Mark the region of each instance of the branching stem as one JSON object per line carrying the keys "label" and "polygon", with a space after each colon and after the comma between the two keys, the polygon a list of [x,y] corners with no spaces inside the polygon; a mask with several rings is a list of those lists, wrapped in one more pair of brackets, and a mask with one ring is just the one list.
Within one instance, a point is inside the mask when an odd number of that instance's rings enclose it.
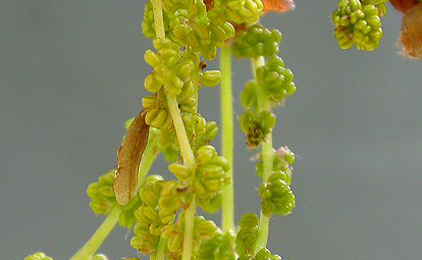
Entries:
{"label": "branching stem", "polygon": [[[262,178],[265,183],[270,175],[271,175],[273,166],[273,158],[274,154],[272,140],[272,132],[266,136],[266,141],[262,143],[263,172]],[[258,234],[258,239],[255,248],[255,253],[256,253],[267,245],[269,232],[269,226],[270,218],[265,216],[261,210],[260,218]],[[259,113],[266,110],[271,111],[271,107],[268,96],[265,92],[262,87],[258,85],[257,89],[258,107]],[[257,68],[264,65],[265,61],[263,57],[261,57],[252,60],[253,73],[256,81],[257,79],[256,72]]]}
{"label": "branching stem", "polygon": [[[166,93],[166,97],[169,110],[176,133],[184,164],[194,172],[196,169],[196,161],[191,147],[189,141],[184,124],[182,120],[175,94]],[[183,245],[183,251],[182,260],[190,260],[192,256],[193,244],[193,239],[194,219],[196,212],[196,197],[194,196],[190,205],[185,214],[185,229]],[[154,15],[156,34],[157,38],[161,39],[165,38],[164,24],[163,21],[162,5],[161,0],[152,0]]]}
{"label": "branching stem", "polygon": [[114,207],[105,220],[97,230],[86,243],[75,255],[70,258],[70,260],[85,260],[90,259],[95,253],[110,233],[119,220],[119,217],[122,210],[120,207]]}
{"label": "branching stem", "polygon": [[[119,219],[120,214],[122,211],[121,207],[115,206],[111,211],[107,217],[98,229],[84,245],[70,260],[83,260],[90,259],[96,252],[112,230],[115,226]],[[157,134],[154,129],[150,129],[148,142],[143,155],[140,165],[138,175],[138,182],[137,186],[135,190],[139,191],[145,177],[149,171],[152,165],[156,159],[159,151],[157,145]]]}
{"label": "branching stem", "polygon": [[195,159],[186,131],[180,112],[177,101],[175,95],[167,93],[166,96],[169,110],[173,123],[176,133],[184,163],[189,169],[196,170],[196,163]]}

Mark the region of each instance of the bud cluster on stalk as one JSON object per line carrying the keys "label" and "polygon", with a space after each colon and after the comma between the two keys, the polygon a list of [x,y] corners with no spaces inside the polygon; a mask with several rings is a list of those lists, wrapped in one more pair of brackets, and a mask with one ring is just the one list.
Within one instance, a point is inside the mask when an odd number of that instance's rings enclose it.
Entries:
{"label": "bud cluster on stalk", "polygon": [[124,227],[131,229],[136,221],[134,214],[134,211],[139,207],[141,203],[140,199],[136,197],[132,200],[127,205],[123,206],[119,206],[117,203],[113,188],[114,179],[115,175],[115,171],[114,169],[99,177],[97,182],[94,182],[89,185],[87,191],[87,196],[91,198],[90,206],[94,213],[100,215],[105,215],[109,214],[111,210],[115,207],[121,207],[122,211],[119,217],[119,224]]}
{"label": "bud cluster on stalk", "polygon": [[261,56],[265,58],[265,64],[255,69],[256,79],[248,82],[241,93],[240,99],[243,106],[246,110],[245,114],[241,117],[240,122],[242,131],[246,134],[246,143],[249,148],[255,148],[266,140],[266,136],[270,133],[275,125],[276,117],[270,110],[260,111],[258,99],[260,98],[259,93],[264,93],[265,98],[269,100],[271,107],[283,104],[286,97],[292,95],[296,92],[296,86],[294,82],[294,76],[291,70],[286,68],[283,60],[277,55],[279,51],[279,44],[282,38],[281,33],[275,29],[269,30],[259,24],[254,24],[246,27],[236,38],[233,43],[233,51],[238,57],[255,59]]}
{"label": "bud cluster on stalk", "polygon": [[387,10],[385,4],[389,0],[343,0],[339,2],[338,7],[332,14],[332,20],[335,28],[334,33],[335,38],[338,40],[339,47],[343,49],[348,49],[355,45],[358,50],[367,51],[373,51],[377,49],[383,36],[383,32],[381,26],[381,18],[385,16]]}
{"label": "bud cluster on stalk", "polygon": [[255,248],[258,238],[259,223],[259,219],[256,214],[250,213],[246,213],[241,217],[239,226],[240,228],[237,234],[235,242],[236,244],[236,251],[239,256],[238,260],[281,260],[281,257],[277,255],[272,255],[268,249],[264,248],[259,251],[255,254],[254,253]]}
{"label": "bud cluster on stalk", "polygon": [[251,57],[255,58],[261,56],[270,56],[278,54],[279,50],[279,43],[282,39],[282,34],[276,29],[272,29],[270,30],[259,24],[253,24],[244,30],[239,32],[234,42],[232,47],[234,55],[239,58]]}
{"label": "bud cluster on stalk", "polygon": [[[172,224],[167,225],[162,232],[162,237],[167,240],[167,245],[168,255],[169,259],[180,259],[182,253],[185,228],[185,213],[180,213],[178,219],[178,221]],[[196,216],[194,220],[194,230],[193,239],[194,243],[193,247],[195,252],[198,252],[200,246],[202,242],[208,240],[212,238],[217,234],[218,228],[212,220],[207,220],[201,216]]]}
{"label": "bud cluster on stalk", "polygon": [[[295,155],[286,147],[282,147],[274,152],[272,173],[265,182],[262,183],[258,190],[261,197],[261,209],[264,215],[269,217],[273,214],[280,215],[287,215],[291,213],[295,206],[295,196],[290,186],[292,183],[292,167],[295,161]],[[261,160],[257,165],[257,172],[258,176],[262,177],[263,167],[263,163]]]}

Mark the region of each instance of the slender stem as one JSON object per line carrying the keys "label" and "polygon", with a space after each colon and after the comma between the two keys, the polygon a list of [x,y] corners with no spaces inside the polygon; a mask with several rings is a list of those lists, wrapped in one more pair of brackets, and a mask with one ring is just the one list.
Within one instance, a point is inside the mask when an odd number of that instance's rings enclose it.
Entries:
{"label": "slender stem", "polygon": [[[177,138],[179,142],[184,163],[189,167],[195,168],[195,160],[186,132],[180,113],[175,95],[166,92],[166,97],[170,113],[175,129]],[[152,0],[154,16],[156,35],[157,39],[164,39],[165,35],[163,17],[161,0]]]}
{"label": "slender stem", "polygon": [[165,37],[164,23],[163,20],[162,5],[161,0],[151,0],[153,6],[154,18],[156,34],[156,37],[160,39],[164,39]]}
{"label": "slender stem", "polygon": [[[189,141],[184,124],[182,120],[175,94],[166,93],[166,97],[169,110],[173,123],[184,163],[187,167],[195,171],[196,167],[196,161],[191,147]],[[193,239],[194,219],[196,212],[196,197],[194,196],[190,205],[185,214],[185,229],[183,245],[183,251],[182,260],[190,260],[192,255],[193,245]],[[156,34],[157,38],[161,39],[165,38],[165,34],[162,11],[161,0],[152,0],[154,15]]]}
{"label": "slender stem", "polygon": [[184,124],[182,120],[180,112],[177,101],[175,95],[167,93],[166,95],[168,107],[174,126],[181,151],[184,163],[187,167],[193,170],[196,168],[196,163],[194,155],[191,147],[189,141]]}
{"label": "slender stem", "polygon": [[185,227],[183,245],[183,252],[182,259],[185,260],[191,260],[192,258],[193,244],[193,235],[195,218],[196,210],[196,197],[194,196],[191,203],[189,207],[185,212]]}
{"label": "slender stem", "polygon": [[[118,221],[120,214],[122,211],[121,207],[115,206],[111,211],[107,217],[102,224],[92,236],[84,245],[70,260],[83,260],[90,259],[95,253],[107,237]],[[143,182],[143,180],[149,171],[157,156],[159,151],[157,145],[158,140],[156,131],[154,129],[150,129],[149,135],[149,139],[142,158],[139,169],[138,176],[138,182],[137,186],[135,190],[139,191]]]}
{"label": "slender stem", "polygon": [[[273,164],[273,158],[274,154],[272,140],[272,132],[267,135],[267,140],[262,143],[263,172],[262,179],[263,177],[263,183],[267,181],[272,172]],[[261,211],[259,226],[258,235],[258,239],[255,248],[255,253],[256,253],[267,245],[269,232],[269,226],[270,218],[265,216]],[[268,96],[264,91],[262,87],[258,85],[257,89],[258,107],[259,113],[266,110],[270,111],[271,107]],[[265,61],[263,57],[261,57],[252,60],[253,73],[256,80],[257,79],[256,72],[257,68],[264,65]]]}
{"label": "slender stem", "polygon": [[119,219],[120,214],[122,210],[120,207],[114,207],[110,213],[101,225],[97,230],[86,243],[75,255],[70,258],[70,260],[85,260],[90,259],[95,253],[117,223]]}
{"label": "slender stem", "polygon": [[159,245],[158,243],[158,248],[156,256],[156,260],[165,260],[166,255],[165,257],[167,242],[167,240],[161,237],[160,236]]}
{"label": "slender stem", "polygon": [[221,50],[220,65],[222,75],[221,84],[221,110],[222,132],[222,154],[226,159],[230,165],[230,169],[227,173],[231,180],[229,185],[224,188],[223,193],[222,222],[223,231],[228,231],[233,229],[234,225],[234,194],[233,161],[233,149],[234,145],[233,141],[234,137],[233,114],[233,96],[232,92],[231,57],[231,50],[229,46],[223,46]]}

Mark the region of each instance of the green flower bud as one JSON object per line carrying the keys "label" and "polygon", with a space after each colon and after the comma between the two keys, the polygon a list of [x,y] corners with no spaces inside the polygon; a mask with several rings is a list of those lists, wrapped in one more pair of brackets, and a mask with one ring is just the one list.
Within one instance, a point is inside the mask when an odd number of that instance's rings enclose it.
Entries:
{"label": "green flower bud", "polygon": [[198,259],[209,260],[235,260],[236,256],[234,248],[234,235],[229,232],[223,234],[219,232],[212,238],[202,243],[201,243],[198,254]]}
{"label": "green flower bud", "polygon": [[210,145],[205,145],[198,149],[196,156],[196,159],[199,165],[207,165],[210,161],[216,157],[217,157],[217,153],[215,149],[215,148]]}
{"label": "green flower bud", "polygon": [[361,2],[358,0],[342,0],[339,4],[339,8],[334,11],[332,16],[332,20],[335,27],[334,34],[335,38],[337,38],[340,48],[347,49],[354,45],[356,45],[357,50],[370,51],[376,50],[383,35],[381,27],[381,21],[380,17],[384,16],[386,12],[384,1],[372,0],[364,0]]}
{"label": "green flower bud", "polygon": [[[90,206],[95,213],[101,215],[107,215],[117,204],[113,188],[115,171],[114,169],[109,172],[100,177],[99,177],[98,181],[90,184],[87,190],[87,194],[91,199]],[[139,198],[135,196],[128,204],[123,207],[123,210],[119,217],[119,224],[130,229],[134,225],[135,221],[134,212],[141,202]]]}
{"label": "green flower bud", "polygon": [[275,55],[268,59],[264,66],[258,67],[257,72],[258,84],[264,88],[268,94],[270,99],[274,104],[278,104],[282,103],[287,95],[293,95],[296,91],[296,87],[293,82],[294,78],[292,71],[286,68],[282,59]]}
{"label": "green flower bud", "polygon": [[180,252],[183,246],[183,237],[181,234],[177,233],[172,233],[168,238],[167,243],[167,247],[170,252]]}
{"label": "green flower bud", "polygon": [[144,86],[147,91],[154,93],[158,92],[162,87],[163,85],[163,83],[156,79],[154,75],[152,74],[151,74],[147,76],[144,81]]}
{"label": "green flower bud", "polygon": [[25,258],[25,260],[53,260],[53,259],[49,257],[42,252],[38,252]]}
{"label": "green flower bud", "polygon": [[215,1],[215,7],[217,8],[223,5],[226,11],[226,14],[230,21],[234,21],[234,22],[239,24],[246,23],[254,23],[258,21],[263,12],[264,6],[261,0],[222,0],[218,1]]}
{"label": "green flower bud", "polygon": [[246,213],[241,217],[240,224],[240,228],[237,234],[236,239],[236,250],[239,256],[243,256],[249,254],[253,254],[254,250],[258,237],[258,231],[259,219],[255,214],[251,213]]}
{"label": "green flower bud", "polygon": [[[197,199],[197,203],[198,207],[201,207],[205,212],[212,213],[217,213],[220,209],[222,205],[222,195],[219,193],[216,194],[216,195],[212,197],[208,197],[202,198],[202,197]],[[205,191],[205,188],[202,189]]]}
{"label": "green flower bud", "polygon": [[116,201],[113,188],[113,184],[114,180],[115,171],[114,169],[99,178],[98,181],[90,184],[87,190],[87,194],[91,199],[90,207],[91,207],[95,214],[105,215],[108,214],[111,210],[116,204]]}
{"label": "green flower bud", "polygon": [[158,55],[152,51],[151,50],[147,50],[144,55],[144,58],[147,63],[152,67],[155,67],[161,64],[161,61]]}
{"label": "green flower bud", "polygon": [[175,175],[179,180],[185,180],[190,179],[193,173],[192,170],[185,166],[186,165],[176,163],[172,163],[174,164],[169,165],[169,171]]}
{"label": "green flower bud", "polygon": [[263,248],[256,254],[255,259],[258,260],[281,260],[282,258],[280,256],[276,255],[271,255],[271,253],[268,249],[264,248]]}
{"label": "green flower bud", "polygon": [[155,95],[151,95],[142,98],[142,105],[144,109],[148,110],[158,105],[157,100],[157,96]]}
{"label": "green flower bud", "polygon": [[166,108],[158,107],[152,107],[151,109],[147,110],[145,118],[145,121],[147,125],[163,130],[168,130],[172,128],[173,126],[172,122],[171,117]]}
{"label": "green flower bud", "polygon": [[276,55],[279,51],[278,45],[282,38],[281,33],[275,29],[269,30],[259,24],[253,24],[243,31],[236,37],[232,47],[234,55],[239,58],[255,58],[261,56],[269,56]]}
{"label": "green flower bud", "polygon": [[219,84],[221,79],[221,72],[218,70],[210,70],[200,74],[200,78],[199,80],[202,85],[208,87],[213,87]]}
{"label": "green flower bud", "polygon": [[[284,181],[289,185],[291,185],[292,181],[292,171],[291,166],[294,164],[295,160],[295,155],[290,151],[288,147],[281,147],[274,153],[273,160],[273,170],[272,168],[273,173],[281,174],[280,175],[280,179]],[[262,177],[263,169],[263,162],[261,161],[257,164],[256,169],[258,177]]]}
{"label": "green flower bud", "polygon": [[197,216],[195,217],[194,230],[194,236],[197,240],[202,239],[209,239],[215,236],[216,233],[218,228],[217,227],[215,223],[211,220],[207,220],[203,217],[201,216]]}
{"label": "green flower bud", "polygon": [[183,203],[186,203],[186,197],[188,189],[188,187],[183,183],[175,181],[168,181],[164,183],[160,198],[159,199],[159,208],[171,212],[175,212],[182,207]]}
{"label": "green flower bud", "polygon": [[288,184],[283,180],[285,177],[281,172],[275,172],[268,178],[267,182],[262,184],[259,189],[259,192],[261,196],[261,206],[263,214],[269,217],[273,214],[282,215],[286,215],[290,214],[295,206],[295,197]]}
{"label": "green flower bud", "polygon": [[138,250],[144,254],[149,254],[154,252],[157,250],[159,237],[168,224],[172,223],[175,215],[175,211],[160,207],[160,199],[162,199],[163,190],[168,182],[163,181],[160,176],[150,176],[145,180],[145,184],[141,189],[139,195],[142,201],[142,205],[135,211],[135,215],[137,222],[134,229],[135,236],[131,241],[131,246]]}
{"label": "green flower bud", "polygon": [[149,228],[142,225],[138,223],[139,224],[136,224],[134,228],[134,232],[135,236],[131,239],[130,244],[131,246],[143,254],[146,255],[150,254],[156,251],[157,247],[158,249],[159,236],[152,234],[149,232]]}

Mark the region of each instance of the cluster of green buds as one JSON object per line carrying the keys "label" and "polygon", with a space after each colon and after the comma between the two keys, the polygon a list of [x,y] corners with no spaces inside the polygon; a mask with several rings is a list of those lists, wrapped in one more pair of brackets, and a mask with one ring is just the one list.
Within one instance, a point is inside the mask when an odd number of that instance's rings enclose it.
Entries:
{"label": "cluster of green buds", "polygon": [[236,251],[240,257],[247,255],[253,255],[254,250],[258,237],[258,231],[259,219],[256,214],[252,213],[246,213],[241,217],[239,225],[239,230],[236,237]]}
{"label": "cluster of green buds", "polygon": [[204,117],[197,113],[191,114],[193,113],[182,113],[182,119],[186,127],[187,134],[191,145],[195,147],[195,150],[201,147],[210,143],[218,134],[218,127],[215,121],[207,121]]}
{"label": "cluster of green buds", "polygon": [[[259,98],[264,94],[266,99],[268,99],[272,107],[279,105],[283,105],[286,97],[292,95],[296,92],[296,86],[294,82],[294,76],[291,70],[286,68],[282,59],[273,53],[268,58],[264,64],[256,69],[256,79],[248,82],[242,91],[240,99],[242,104],[246,110],[245,114],[241,118],[240,122],[242,131],[246,134],[246,143],[249,148],[254,148],[263,142],[268,134],[271,133],[272,129],[275,125],[276,121],[275,115],[269,110],[259,111]],[[247,40],[247,35],[243,37]]]}
{"label": "cluster of green buds", "polygon": [[335,28],[334,33],[335,38],[338,40],[339,47],[343,49],[348,49],[355,45],[358,50],[369,51],[374,51],[379,45],[380,41],[383,36],[383,32],[381,28],[381,19],[386,13],[386,8],[385,3],[389,0],[343,0],[338,4],[338,8],[332,13],[332,20]]}
{"label": "cluster of green buds", "polygon": [[[166,226],[165,227],[162,232],[162,237],[167,240],[167,244],[168,256],[169,259],[178,259],[181,255],[183,248],[183,244],[185,228],[185,213],[180,213],[179,217],[177,222]],[[218,228],[213,221],[207,220],[201,216],[196,216],[194,220],[193,246],[197,253],[201,244],[204,240],[208,240],[214,237],[217,233]]]}
{"label": "cluster of green buds", "polygon": [[145,61],[154,69],[153,73],[146,77],[144,86],[149,92],[156,93],[164,86],[166,92],[176,95],[181,94],[184,84],[189,81],[195,65],[198,63],[196,56],[191,52],[181,53],[180,46],[168,39],[155,39],[153,44],[157,52],[149,50],[145,53]]}
{"label": "cluster of green buds", "polygon": [[222,14],[230,20],[238,24],[242,24],[244,23],[251,24],[257,22],[260,17],[263,13],[264,9],[264,3],[260,0],[214,0],[214,8],[223,8],[226,12]]}
{"label": "cluster of green buds", "polygon": [[[246,143],[248,148],[253,149],[261,145],[263,151],[259,157],[260,161],[257,165],[257,173],[263,180],[259,190],[261,198],[261,219],[269,218],[263,222],[268,223],[272,214],[287,215],[294,208],[295,198],[290,189],[291,179],[291,165],[294,161],[294,154],[287,150],[282,155],[280,151],[273,151],[272,144],[272,131],[276,123],[276,117],[272,109],[279,105],[283,105],[287,96],[292,95],[296,92],[296,88],[292,71],[286,67],[282,59],[278,56],[280,43],[282,39],[282,35],[279,31],[274,29],[270,30],[257,23],[242,25],[232,44],[233,53],[239,58],[251,58],[254,79],[248,82],[241,93],[240,99],[243,106],[246,110],[239,120],[242,131],[246,134]],[[266,248],[263,237],[269,235],[259,231],[262,227],[259,219],[254,213],[248,213],[243,216],[240,222],[240,228],[236,237],[236,248],[239,259],[245,260],[260,259],[281,259],[281,257],[272,254]],[[291,192],[284,192],[283,188],[287,188]],[[280,180],[285,186],[280,187],[279,182]]]}
{"label": "cluster of green buds", "polygon": [[207,212],[213,213],[218,211],[221,206],[221,190],[230,183],[230,179],[227,175],[227,172],[230,168],[225,158],[218,155],[214,147],[210,145],[204,145],[197,150],[196,155],[196,159],[197,165],[196,172],[194,172],[183,164],[174,163],[169,166],[169,170],[181,181],[186,181],[192,178],[193,174],[195,177],[192,186],[192,190],[196,195],[198,206]]}
{"label": "cluster of green buds", "polygon": [[259,24],[253,24],[244,30],[239,32],[234,42],[232,47],[233,53],[236,57],[241,58],[249,57],[270,56],[278,54],[279,50],[279,43],[282,39],[282,34],[276,29],[268,29]]}
{"label": "cluster of green buds", "polygon": [[254,255],[254,252],[258,237],[259,221],[258,217],[252,213],[247,213],[242,216],[240,223],[240,228],[236,237],[236,250],[239,256],[238,260],[281,260],[281,257],[277,255],[272,255],[268,249],[264,248],[259,251]]}
{"label": "cluster of green buds", "polygon": [[[203,1],[196,1],[195,3],[184,1],[170,2],[172,1],[164,1],[165,11],[163,19],[164,21],[164,29],[169,39],[181,46],[189,46],[194,52],[199,52],[207,59],[215,59],[217,52],[217,48],[223,46],[224,41],[234,36],[235,30],[232,24],[228,22],[227,17],[224,13],[225,8],[213,8],[207,11],[207,7]],[[142,28],[145,36],[150,38],[154,38],[156,34],[153,9],[151,4],[147,4]]]}
{"label": "cluster of green buds", "polygon": [[268,249],[264,248],[260,250],[255,256],[247,255],[241,257],[237,260],[282,260],[282,258],[278,255],[272,255],[270,251]]}
{"label": "cluster of green buds", "polygon": [[257,68],[257,80],[248,82],[242,92],[240,97],[242,105],[247,109],[251,109],[258,110],[258,94],[260,90],[258,88],[262,89],[268,97],[273,106],[284,103],[284,101],[287,96],[292,95],[296,92],[296,86],[294,82],[294,75],[290,69],[285,68],[283,60],[279,57],[274,55],[270,57],[264,65]]}
{"label": "cluster of green buds", "polygon": [[[295,155],[286,147],[282,147],[274,153],[273,162],[273,171],[267,180],[259,187],[259,191],[261,198],[261,207],[263,214],[269,217],[273,214],[280,215],[286,215],[290,214],[295,206],[295,197],[293,192],[290,187],[292,180],[292,166],[295,160]],[[263,166],[261,161],[257,166],[257,171],[258,175],[262,175]]]}
{"label": "cluster of green buds", "polygon": [[90,206],[94,213],[98,215],[108,215],[114,207],[121,207],[122,211],[119,217],[119,223],[120,225],[129,229],[134,225],[136,221],[134,213],[141,203],[140,199],[136,197],[129,203],[125,206],[121,206],[117,204],[116,199],[113,188],[113,186],[115,175],[115,171],[114,169],[99,177],[97,182],[93,182],[88,186],[87,193],[88,197],[91,199]]}
{"label": "cluster of green buds", "polygon": [[147,178],[139,193],[142,204],[135,212],[135,216],[137,223],[134,228],[134,232],[135,236],[132,238],[130,243],[132,247],[136,249],[143,254],[147,255],[157,251],[158,244],[163,227],[173,222],[175,215],[173,210],[165,208],[161,208],[159,205],[159,201],[161,197],[161,193],[165,184],[161,176],[154,175]]}
{"label": "cluster of green buds", "polygon": [[[289,185],[293,184],[292,183],[292,166],[294,165],[295,161],[295,154],[287,147],[281,147],[276,151],[274,152],[273,161],[273,167],[272,169],[273,173],[278,173],[276,172],[284,173],[286,178],[282,179]],[[262,178],[263,170],[263,168],[262,155],[259,156],[260,161],[258,163],[256,167],[257,175]]]}
{"label": "cluster of green buds", "polygon": [[273,214],[280,215],[286,215],[290,214],[295,206],[295,197],[290,187],[284,180],[289,177],[283,176],[286,174],[278,172],[279,173],[274,173],[269,177],[267,181],[262,184],[259,188],[259,192],[261,197],[261,207],[263,214],[269,217]]}
{"label": "cluster of green buds", "polygon": [[235,239],[234,235],[230,232],[223,233],[219,231],[214,237],[208,240],[201,243],[198,253],[197,259],[206,260],[224,259],[225,260],[233,260],[237,259],[235,252]]}
{"label": "cluster of green buds", "polygon": [[266,61],[265,65],[258,68],[256,72],[257,74],[258,84],[263,87],[268,96],[270,100],[274,105],[281,104],[285,100],[286,96],[293,95],[296,91],[296,86],[294,82],[294,75],[290,69],[285,68],[284,62],[279,56],[273,55]]}

